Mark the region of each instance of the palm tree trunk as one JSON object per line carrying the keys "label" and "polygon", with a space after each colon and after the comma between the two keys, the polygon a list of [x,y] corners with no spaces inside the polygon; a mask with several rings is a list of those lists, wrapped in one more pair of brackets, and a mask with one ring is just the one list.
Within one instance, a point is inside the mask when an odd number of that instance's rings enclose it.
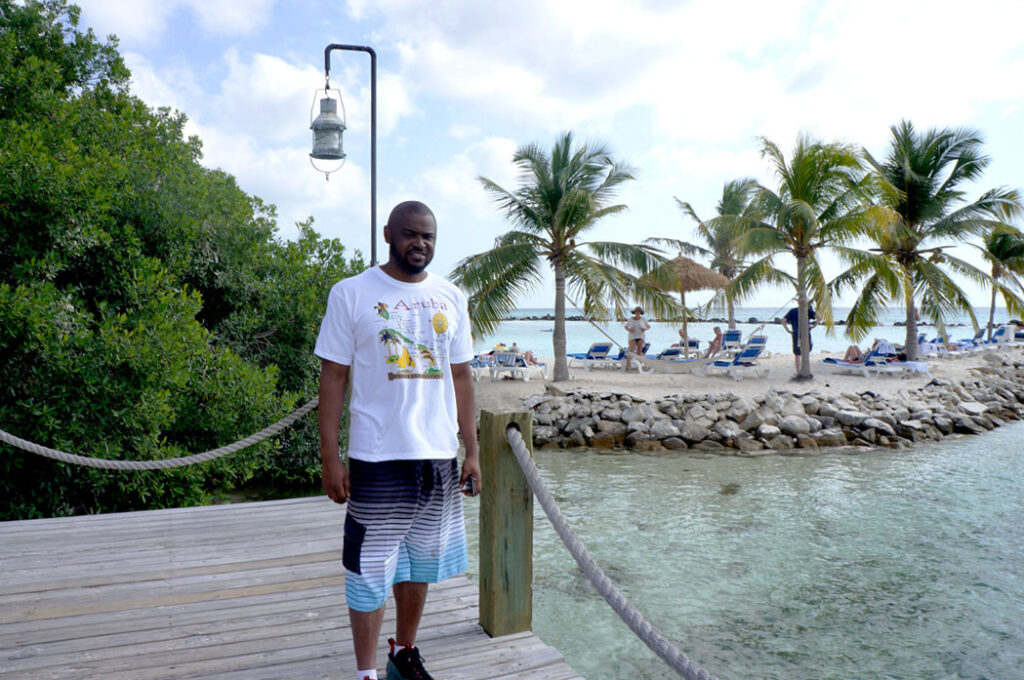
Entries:
{"label": "palm tree trunk", "polygon": [[798,378],[802,380],[809,380],[813,378],[810,367],[809,349],[810,345],[810,335],[809,318],[805,274],[806,257],[797,257],[797,291],[799,334],[798,339],[801,357]]}
{"label": "palm tree trunk", "polygon": [[731,294],[727,294],[726,297],[728,321],[728,328],[733,331],[736,327],[735,314],[735,307],[733,298]]}
{"label": "palm tree trunk", "polygon": [[987,327],[987,340],[991,341],[994,324],[994,312],[997,296],[997,289],[995,285],[993,285],[991,296],[990,308],[990,312]]}
{"label": "palm tree trunk", "polygon": [[904,268],[903,274],[904,278],[904,289],[906,313],[906,336],[904,349],[907,361],[916,361],[917,357],[918,340],[917,321],[917,309],[915,305],[912,277],[910,271]]}
{"label": "palm tree trunk", "polygon": [[553,381],[564,381],[569,379],[568,362],[566,351],[565,298],[565,290],[566,276],[564,266],[560,259],[556,259],[553,263],[555,278],[555,295],[553,340],[554,362]]}

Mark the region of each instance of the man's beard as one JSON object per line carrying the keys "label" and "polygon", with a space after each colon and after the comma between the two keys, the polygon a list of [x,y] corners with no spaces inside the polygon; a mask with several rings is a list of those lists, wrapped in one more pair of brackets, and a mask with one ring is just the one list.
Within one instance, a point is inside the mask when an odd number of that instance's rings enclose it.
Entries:
{"label": "man's beard", "polygon": [[402,272],[408,275],[417,275],[423,272],[432,260],[432,254],[424,252],[424,261],[422,265],[413,264],[408,260],[407,256],[399,252],[394,244],[389,244],[389,252],[390,258]]}

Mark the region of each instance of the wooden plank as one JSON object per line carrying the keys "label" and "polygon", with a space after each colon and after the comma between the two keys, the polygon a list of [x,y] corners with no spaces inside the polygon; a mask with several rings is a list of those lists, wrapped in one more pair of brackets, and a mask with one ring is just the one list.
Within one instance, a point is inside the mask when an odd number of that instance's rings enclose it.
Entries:
{"label": "wooden plank", "polygon": [[[320,497],[271,502],[6,523],[0,524],[0,680],[115,680],[273,680],[288,677],[336,679],[351,674],[355,667],[344,597],[344,573],[339,560],[344,509]],[[462,576],[431,587],[418,641],[438,680],[544,677],[553,680],[575,680],[579,678],[553,650],[528,632],[492,639],[481,630],[477,618],[478,589]],[[394,627],[393,602],[385,614],[385,631]],[[383,640],[379,660],[382,667],[385,655]]]}

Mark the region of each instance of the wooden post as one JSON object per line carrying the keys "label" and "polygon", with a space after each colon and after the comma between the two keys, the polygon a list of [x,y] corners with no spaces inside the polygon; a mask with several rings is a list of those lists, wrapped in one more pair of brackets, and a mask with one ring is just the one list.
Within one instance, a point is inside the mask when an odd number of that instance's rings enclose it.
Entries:
{"label": "wooden post", "polygon": [[479,610],[480,624],[490,636],[495,637],[532,629],[532,611],[533,495],[508,443],[505,432],[508,425],[514,423],[518,425],[528,449],[532,452],[532,412],[493,412],[482,409],[480,419],[480,449],[482,476],[479,533]]}

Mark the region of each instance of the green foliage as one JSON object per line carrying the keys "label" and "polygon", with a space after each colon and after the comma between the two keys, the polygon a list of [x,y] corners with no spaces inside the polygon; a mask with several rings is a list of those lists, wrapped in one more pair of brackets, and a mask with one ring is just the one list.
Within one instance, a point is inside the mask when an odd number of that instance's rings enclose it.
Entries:
{"label": "green foliage", "polygon": [[622,183],[634,179],[629,168],[615,161],[602,145],[576,145],[571,132],[557,137],[550,154],[534,143],[518,148],[512,160],[521,169],[521,187],[512,192],[484,177],[478,178],[516,229],[498,237],[493,250],[465,258],[452,270],[451,279],[468,291],[474,334],[489,333],[515,306],[517,297],[539,285],[544,261],[552,268],[555,279],[553,350],[555,359],[554,380],[568,380],[565,327],[565,290],[582,299],[583,311],[591,317],[606,318],[609,314],[609,300],[620,317],[633,295],[659,314],[678,307],[660,290],[641,277],[663,261],[653,247],[612,242],[587,242],[582,240],[601,218],[624,211],[627,206],[609,203]]}
{"label": "green foliage", "polygon": [[[776,144],[765,138],[761,140],[762,156],[768,160],[778,181],[777,191],[762,187],[758,193],[756,214],[763,219],[746,227],[737,243],[740,254],[763,255],[736,278],[733,285],[740,295],[763,284],[790,281],[794,288],[799,313],[800,347],[809,347],[808,305],[812,300],[817,308],[817,317],[831,328],[832,324],[831,300],[819,258],[820,249],[840,246],[866,231],[876,218],[864,201],[865,193],[862,170],[856,151],[846,144],[820,142],[801,135],[788,159]],[[781,253],[792,255],[796,262],[796,277],[792,276],[776,268],[772,258]],[[810,378],[810,351],[803,351],[798,374],[800,378]]]}
{"label": "green foliage", "polygon": [[949,274],[955,273],[1003,292],[1012,310],[1020,307],[1012,292],[976,267],[944,252],[945,248],[998,230],[1012,230],[1007,221],[1021,214],[1024,206],[1018,191],[1000,187],[984,192],[977,200],[968,203],[962,186],[978,180],[990,161],[982,152],[981,134],[969,129],[932,129],[921,132],[905,119],[892,127],[887,153],[880,161],[863,151],[871,172],[869,179],[877,202],[886,213],[867,233],[880,257],[867,258],[857,253],[848,258],[855,262],[850,274],[838,281],[837,291],[848,285],[862,291],[847,322],[854,328],[864,328],[872,321],[877,307],[891,299],[900,299],[906,310],[906,352],[909,359],[917,358],[917,309],[937,326],[940,336],[944,334],[944,320],[956,312],[966,313],[978,327],[969,298]]}
{"label": "green foliage", "polygon": [[[346,261],[341,242],[321,239],[307,222],[294,244],[276,240],[275,208],[243,193],[228,174],[202,167],[200,141],[183,137],[184,116],[165,109],[151,110],[127,92],[128,74],[112,40],[104,44],[77,29],[78,10],[59,0],[18,3],[0,0],[0,253],[0,427],[30,441],[90,456],[136,460],[175,458],[231,443],[276,421],[316,394],[318,364],[311,352],[330,284],[363,269],[361,258]],[[0,461],[0,519],[205,503],[253,480],[279,488],[313,488],[319,472],[316,426],[310,421],[279,438],[219,460],[166,472],[109,472],[56,463],[3,445]]]}

